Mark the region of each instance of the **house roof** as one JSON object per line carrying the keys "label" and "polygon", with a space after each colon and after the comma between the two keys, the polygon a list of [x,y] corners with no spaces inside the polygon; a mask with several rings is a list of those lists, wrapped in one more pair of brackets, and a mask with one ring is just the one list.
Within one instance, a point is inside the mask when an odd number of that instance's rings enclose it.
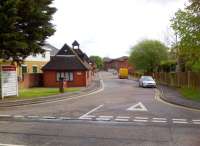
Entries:
{"label": "house roof", "polygon": [[53,57],[51,61],[46,64],[42,69],[43,70],[54,70],[61,71],[70,70],[68,71],[72,70],[70,71],[75,70],[87,70],[88,68],[82,63],[80,61],[76,56],[57,56]]}
{"label": "house roof", "polygon": [[43,70],[75,70],[88,70],[90,69],[90,65],[83,59],[82,60],[76,52],[75,49],[73,49],[66,44],[65,44],[57,54],[53,57],[51,61],[46,64],[42,69]]}
{"label": "house roof", "polygon": [[64,46],[60,49],[56,55],[75,55],[71,48],[66,44],[64,44]]}

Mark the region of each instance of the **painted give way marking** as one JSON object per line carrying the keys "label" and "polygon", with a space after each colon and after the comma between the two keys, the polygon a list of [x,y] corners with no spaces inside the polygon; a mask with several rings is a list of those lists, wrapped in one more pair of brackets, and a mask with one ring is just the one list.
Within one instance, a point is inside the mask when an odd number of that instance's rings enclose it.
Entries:
{"label": "painted give way marking", "polygon": [[127,111],[148,111],[146,107],[141,103],[143,102],[140,102],[128,108]]}

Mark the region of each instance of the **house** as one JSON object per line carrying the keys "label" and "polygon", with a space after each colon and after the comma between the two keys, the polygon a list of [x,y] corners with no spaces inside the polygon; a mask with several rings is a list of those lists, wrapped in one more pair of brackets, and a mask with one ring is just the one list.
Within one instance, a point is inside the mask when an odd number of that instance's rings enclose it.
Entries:
{"label": "house", "polygon": [[[44,53],[40,54],[33,54],[27,57],[21,65],[22,66],[17,66],[17,72],[19,77],[22,77],[23,74],[28,73],[42,73],[41,67],[42,68],[45,64],[46,66],[46,63],[50,61],[51,56],[55,55],[55,52],[59,50],[57,49],[51,45],[49,44],[45,44],[45,45],[41,47],[45,50]],[[2,62],[0,60],[0,64],[6,65],[4,64],[10,64],[10,61]]]}
{"label": "house", "polygon": [[43,76],[44,86],[47,87],[58,87],[60,82],[60,78],[64,78],[65,82],[66,82],[65,87],[80,87],[87,86],[91,83],[92,79],[92,69],[90,61],[86,54],[82,52],[77,41],[76,41],[72,44],[73,48],[72,48],[66,44],[62,47],[54,57],[42,68],[43,72]]}
{"label": "house", "polygon": [[128,68],[129,70],[129,72],[133,72],[134,71],[132,66],[128,63],[128,57],[126,56],[122,56],[124,57],[116,58],[117,59],[104,58],[104,68],[105,70],[114,69],[118,71],[119,71],[120,68]]}

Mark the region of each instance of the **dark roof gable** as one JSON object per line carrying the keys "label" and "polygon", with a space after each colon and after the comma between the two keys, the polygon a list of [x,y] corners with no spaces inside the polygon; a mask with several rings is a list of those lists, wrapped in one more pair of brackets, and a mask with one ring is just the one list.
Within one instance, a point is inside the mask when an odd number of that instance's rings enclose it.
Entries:
{"label": "dark roof gable", "polygon": [[75,55],[73,51],[71,49],[67,44],[63,44],[65,45],[60,49],[56,55]]}
{"label": "dark roof gable", "polygon": [[80,44],[75,40],[72,44],[72,46],[79,46]]}

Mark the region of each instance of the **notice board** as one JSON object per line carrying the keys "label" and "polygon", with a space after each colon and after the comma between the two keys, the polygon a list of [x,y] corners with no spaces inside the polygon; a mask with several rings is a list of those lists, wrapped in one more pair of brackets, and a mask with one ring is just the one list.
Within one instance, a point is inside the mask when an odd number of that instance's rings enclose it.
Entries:
{"label": "notice board", "polygon": [[17,71],[15,66],[7,65],[3,66],[1,66],[1,74],[0,72],[1,81],[0,85],[1,89],[1,96],[3,100],[5,98],[3,97],[10,96],[18,96],[18,84],[17,75]]}

